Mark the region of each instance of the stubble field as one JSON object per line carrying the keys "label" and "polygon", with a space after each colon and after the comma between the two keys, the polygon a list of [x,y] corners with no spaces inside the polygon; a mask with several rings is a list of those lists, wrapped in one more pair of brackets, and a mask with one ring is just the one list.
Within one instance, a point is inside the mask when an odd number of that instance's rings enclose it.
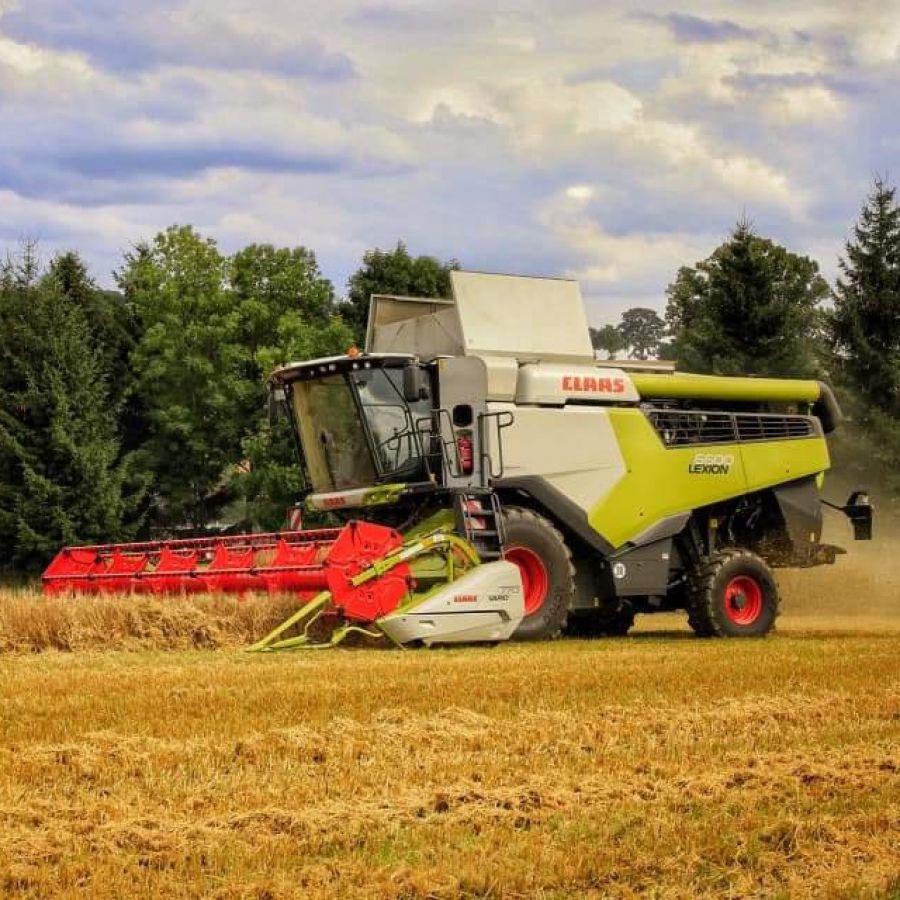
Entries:
{"label": "stubble field", "polygon": [[[263,656],[242,654],[239,645],[282,611],[219,600],[195,601],[180,609],[150,604],[138,612],[87,604],[78,615],[11,593],[0,602],[0,719],[0,894],[15,897],[569,897],[573,896],[900,897],[900,567],[877,546],[831,569],[781,574],[786,607],[776,635],[761,641],[702,641],[692,638],[680,616],[648,618],[631,638],[432,651],[359,650]],[[77,651],[32,653],[43,643]]]}

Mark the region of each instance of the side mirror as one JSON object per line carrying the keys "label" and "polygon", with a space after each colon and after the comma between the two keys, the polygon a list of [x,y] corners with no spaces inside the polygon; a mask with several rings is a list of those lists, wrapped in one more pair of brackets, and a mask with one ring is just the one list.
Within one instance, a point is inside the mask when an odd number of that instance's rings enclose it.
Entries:
{"label": "side mirror", "polygon": [[273,427],[278,421],[282,406],[286,399],[284,388],[273,386],[269,388],[267,412],[268,414],[268,422]]}
{"label": "side mirror", "polygon": [[414,403],[420,400],[428,398],[429,394],[428,383],[425,370],[415,364],[410,364],[404,367],[402,383],[403,393],[404,400],[409,403]]}

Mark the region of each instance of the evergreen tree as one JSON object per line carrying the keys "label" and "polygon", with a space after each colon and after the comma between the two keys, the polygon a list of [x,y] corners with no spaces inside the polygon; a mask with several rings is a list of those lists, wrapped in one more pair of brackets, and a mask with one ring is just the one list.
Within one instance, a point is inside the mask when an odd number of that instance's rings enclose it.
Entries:
{"label": "evergreen tree", "polygon": [[451,293],[450,272],[460,267],[455,260],[443,262],[428,256],[412,257],[402,241],[391,251],[377,249],[369,251],[364,255],[363,264],[350,278],[347,300],[341,307],[341,315],[351,327],[360,346],[364,344],[371,294],[377,294],[422,297],[447,298]]}
{"label": "evergreen tree", "polygon": [[846,245],[846,256],[840,260],[841,275],[833,292],[834,310],[828,322],[836,367],[843,381],[877,409],[890,416],[900,416],[900,210],[895,199],[895,189],[877,178],[873,189],[862,209],[851,239]]}
{"label": "evergreen tree", "polygon": [[666,315],[679,365],[686,370],[733,375],[809,376],[817,372],[817,351],[821,335],[820,302],[827,296],[828,288],[814,260],[793,254],[785,248],[755,234],[749,223],[740,221],[726,241],[708,258],[691,267],[683,267],[669,288]]}
{"label": "evergreen tree", "polygon": [[56,256],[51,262],[46,276],[69,301],[82,309],[90,324],[92,344],[100,355],[104,371],[107,376],[107,388],[111,402],[119,412],[119,426],[124,450],[128,452],[141,446],[146,433],[146,423],[142,406],[138,397],[130,357],[141,337],[141,322],[133,307],[119,291],[99,289],[81,258],[74,250]]}
{"label": "evergreen tree", "polygon": [[100,290],[89,274],[86,265],[76,252],[69,251],[58,255],[51,260],[46,277],[53,282],[56,289],[71,303],[82,309],[91,326],[91,339],[102,358],[105,370],[110,374],[111,382],[109,389],[126,393],[128,388],[129,355],[136,342],[138,323],[121,294],[115,291]]}
{"label": "evergreen tree", "polygon": [[0,278],[0,520],[0,559],[24,567],[43,565],[62,544],[118,540],[132,535],[139,524],[144,485],[132,475],[131,458],[122,456],[117,426],[117,409],[110,399],[103,355],[95,346],[86,310],[63,291],[54,276],[40,278],[33,247],[26,247],[21,258],[7,263]]}

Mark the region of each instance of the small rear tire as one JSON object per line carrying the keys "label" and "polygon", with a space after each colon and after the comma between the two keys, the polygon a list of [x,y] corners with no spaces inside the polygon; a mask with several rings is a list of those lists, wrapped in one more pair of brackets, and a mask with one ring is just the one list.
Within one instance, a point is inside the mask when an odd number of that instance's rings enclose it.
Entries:
{"label": "small rear tire", "polygon": [[505,534],[504,557],[519,567],[522,576],[525,604],[525,615],[511,639],[519,641],[549,640],[558,636],[563,629],[575,595],[575,570],[570,551],[561,533],[549,520],[527,509],[509,506],[504,508]]}
{"label": "small rear tire", "polygon": [[746,637],[763,636],[773,629],[779,610],[779,594],[773,573],[765,561],[755,554],[745,550],[731,548],[716,552],[702,562],[689,580],[687,594],[688,622],[699,637]]}

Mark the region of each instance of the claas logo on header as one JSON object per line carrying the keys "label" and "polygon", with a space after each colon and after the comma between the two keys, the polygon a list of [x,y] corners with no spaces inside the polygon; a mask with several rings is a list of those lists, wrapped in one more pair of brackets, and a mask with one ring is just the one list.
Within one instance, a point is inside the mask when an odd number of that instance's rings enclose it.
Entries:
{"label": "claas logo on header", "polygon": [[566,375],[562,379],[562,390],[567,393],[578,393],[617,394],[624,393],[626,389],[626,381],[622,378]]}

